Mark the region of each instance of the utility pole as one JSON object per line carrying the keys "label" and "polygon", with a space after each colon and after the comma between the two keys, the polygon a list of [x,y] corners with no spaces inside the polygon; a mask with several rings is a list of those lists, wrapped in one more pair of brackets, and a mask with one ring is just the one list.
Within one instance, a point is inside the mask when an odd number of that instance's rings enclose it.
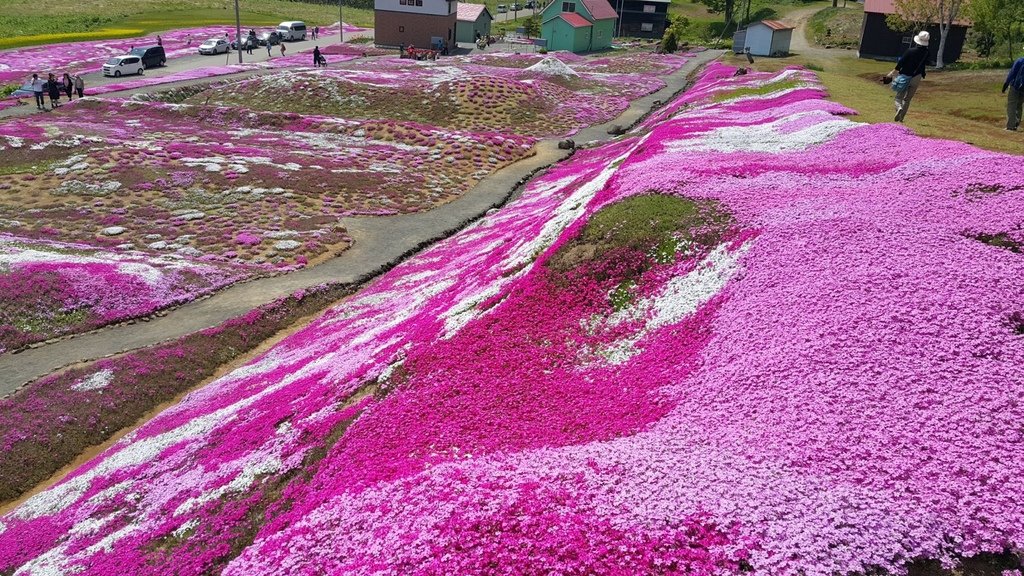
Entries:
{"label": "utility pole", "polygon": [[342,0],[339,0],[339,26],[340,44],[344,44],[344,35],[342,15]]}
{"label": "utility pole", "polygon": [[236,30],[236,45],[238,53],[238,60],[239,64],[243,64],[242,50],[240,21],[239,0],[235,0]]}

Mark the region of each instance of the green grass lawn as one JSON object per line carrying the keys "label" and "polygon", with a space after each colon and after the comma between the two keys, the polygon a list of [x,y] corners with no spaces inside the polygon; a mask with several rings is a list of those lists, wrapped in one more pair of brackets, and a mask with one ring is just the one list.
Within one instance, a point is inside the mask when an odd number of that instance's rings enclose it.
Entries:
{"label": "green grass lawn", "polygon": [[[720,37],[728,47],[737,24],[745,21],[747,17],[746,5],[737,3],[734,19],[736,23],[726,28],[723,14],[710,12],[705,5],[695,0],[673,0],[669,7],[670,16],[685,17],[689,22],[681,40],[694,44],[712,45]],[[752,22],[768,19],[784,19],[795,10],[811,7],[822,7],[831,6],[830,2],[819,0],[752,0],[748,19]]]}
{"label": "green grass lawn", "polygon": [[859,46],[860,35],[863,19],[863,6],[856,3],[849,3],[847,7],[833,7],[829,6],[818,12],[807,21],[806,34],[809,43],[817,45],[826,45],[843,48]]}
{"label": "green grass lawn", "polygon": [[[0,49],[51,43],[126,37],[150,34],[170,29],[235,23],[234,3],[228,0],[136,0],[126,1],[104,0],[85,0],[48,5],[40,11],[38,2],[27,0],[2,0],[3,6],[0,16]],[[338,4],[316,4],[284,0],[241,0],[241,17],[243,26],[271,26],[285,20],[303,20],[310,24],[326,25],[338,21]],[[373,26],[373,10],[343,6],[346,23],[367,27]]]}
{"label": "green grass lawn", "polygon": [[[914,99],[905,121],[905,125],[921,136],[960,140],[982,148],[1024,155],[1024,134],[1004,131],[1006,97],[1000,91],[1005,75],[1005,70],[959,71],[933,71],[928,72]],[[893,91],[879,81],[880,77],[892,69],[892,63],[860,59],[847,52],[848,56],[816,61],[805,56],[756,59],[753,68],[765,71],[775,71],[790,65],[811,65],[824,70],[817,73],[833,99],[859,112],[852,120],[869,123],[892,122],[894,113]],[[730,54],[723,58],[724,63],[739,66],[748,66],[745,59]]]}

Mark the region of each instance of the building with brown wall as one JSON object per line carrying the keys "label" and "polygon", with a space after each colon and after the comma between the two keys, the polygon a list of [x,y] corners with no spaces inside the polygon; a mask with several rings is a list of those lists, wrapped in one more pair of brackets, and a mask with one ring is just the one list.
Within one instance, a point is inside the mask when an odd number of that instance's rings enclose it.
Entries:
{"label": "building with brown wall", "polygon": [[376,45],[395,47],[412,45],[418,48],[431,48],[435,40],[446,40],[450,46],[454,46],[455,42],[457,15],[457,0],[374,0],[375,14],[374,36]]}

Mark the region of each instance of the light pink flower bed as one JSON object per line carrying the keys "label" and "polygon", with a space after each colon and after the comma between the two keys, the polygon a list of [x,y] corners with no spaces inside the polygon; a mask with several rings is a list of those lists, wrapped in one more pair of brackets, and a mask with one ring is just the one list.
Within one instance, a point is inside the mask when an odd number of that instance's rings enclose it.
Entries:
{"label": "light pink flower bed", "polygon": [[78,332],[124,320],[148,315],[159,309],[191,300],[256,273],[257,269],[190,258],[180,255],[161,255],[136,251],[114,251],[100,250],[87,245],[21,238],[0,233],[0,339],[0,352],[16,349],[30,343],[69,333]]}
{"label": "light pink flower bed", "polygon": [[[1024,477],[1020,473],[1024,411],[1024,259],[1007,247],[1020,246],[1024,197],[1010,157],[955,142],[918,138],[901,126],[856,124],[836,115],[851,112],[826,100],[812,73],[795,70],[733,78],[731,68],[714,64],[673,109],[621,141],[579,153],[530,184],[517,201],[406,262],[252,362],[198,391],[0,520],[0,571],[28,574],[323,574],[717,574],[828,575],[885,571],[901,575],[912,559],[933,558],[952,566],[962,557],[1024,548]],[[627,250],[566,267],[566,251],[601,210],[652,192],[712,204],[731,215],[728,228],[698,227],[655,254]],[[709,97],[774,81],[779,91],[712,103]],[[621,281],[638,261],[647,266],[629,285]]]}

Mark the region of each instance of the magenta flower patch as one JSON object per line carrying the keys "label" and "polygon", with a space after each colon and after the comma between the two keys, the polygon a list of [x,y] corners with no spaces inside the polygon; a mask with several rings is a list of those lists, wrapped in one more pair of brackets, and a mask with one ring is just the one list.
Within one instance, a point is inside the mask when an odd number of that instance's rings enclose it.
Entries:
{"label": "magenta flower patch", "polygon": [[[1017,455],[1022,453],[1024,337],[1013,321],[1022,314],[1024,261],[1008,243],[1020,238],[1024,201],[1011,157],[958,143],[918,138],[901,126],[857,124],[841,116],[852,112],[827,101],[813,74],[796,69],[733,78],[730,67],[709,66],[694,88],[621,140],[579,152],[531,182],[517,200],[401,264],[249,364],[196,391],[57,484],[0,518],[0,572],[109,574],[222,573],[230,576],[290,573],[440,574],[467,573],[774,574],[903,573],[912,559],[934,559],[953,566],[963,557],[1024,549],[1024,511],[1016,502],[1024,487]],[[728,225],[706,219],[650,248],[585,241],[589,226],[625,203],[653,194],[712,204],[729,216]]]}

